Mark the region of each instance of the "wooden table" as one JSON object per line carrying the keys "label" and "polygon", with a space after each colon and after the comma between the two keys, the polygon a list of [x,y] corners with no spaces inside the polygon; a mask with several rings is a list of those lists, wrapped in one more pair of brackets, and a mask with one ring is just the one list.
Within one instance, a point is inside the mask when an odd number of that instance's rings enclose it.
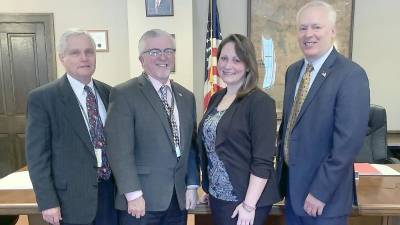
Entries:
{"label": "wooden table", "polygon": [[[357,194],[359,203],[358,210],[360,215],[372,215],[395,216],[400,216],[400,176],[361,176],[359,181],[357,183]],[[393,164],[389,166],[400,172],[400,164]]]}
{"label": "wooden table", "polygon": [[[400,176],[361,176],[357,184],[357,191],[359,206],[353,208],[352,216],[350,219],[350,224],[360,224],[364,225],[371,224],[393,224],[400,225]],[[29,225],[41,225],[45,224],[42,219],[37,207],[35,196],[32,190],[0,190],[0,215],[28,215]],[[200,225],[212,224],[210,221],[210,213],[209,208],[205,205],[199,205],[196,209],[188,212],[195,215],[195,224]],[[268,224],[282,224],[282,217],[284,205],[282,202],[273,206]],[[400,172],[400,164],[390,166]]]}
{"label": "wooden table", "polygon": [[[356,181],[357,188],[358,206],[353,208],[349,223],[352,225],[375,225],[379,224],[392,225],[400,225],[400,176],[360,176],[360,180]],[[200,205],[194,210],[189,212],[195,214],[195,224],[200,225],[212,225],[209,208],[205,205]],[[283,217],[282,217],[284,209],[284,202],[279,203],[274,205],[271,211],[270,216],[268,219],[267,224],[284,224]],[[388,166],[400,172],[400,164],[392,164]]]}
{"label": "wooden table", "polygon": [[29,225],[48,225],[43,220],[38,208],[33,190],[0,190],[0,215],[28,215]]}

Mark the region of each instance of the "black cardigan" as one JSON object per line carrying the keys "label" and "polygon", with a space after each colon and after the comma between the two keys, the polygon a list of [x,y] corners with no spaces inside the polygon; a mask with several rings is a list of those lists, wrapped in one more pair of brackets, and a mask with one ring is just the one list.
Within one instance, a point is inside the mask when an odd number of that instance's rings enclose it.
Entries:
{"label": "black cardigan", "polygon": [[[235,192],[240,202],[244,200],[247,190],[249,182],[250,174],[269,180],[256,206],[266,206],[280,201],[280,198],[273,161],[276,150],[276,114],[275,101],[260,89],[256,89],[240,99],[236,99],[228,108],[218,123],[217,128],[215,146],[215,152],[224,164]],[[203,141],[203,124],[205,119],[219,104],[226,92],[226,88],[212,95],[208,108],[199,125],[198,140],[200,148],[202,176],[202,186],[205,192],[208,193],[208,179],[207,164],[208,162]]]}

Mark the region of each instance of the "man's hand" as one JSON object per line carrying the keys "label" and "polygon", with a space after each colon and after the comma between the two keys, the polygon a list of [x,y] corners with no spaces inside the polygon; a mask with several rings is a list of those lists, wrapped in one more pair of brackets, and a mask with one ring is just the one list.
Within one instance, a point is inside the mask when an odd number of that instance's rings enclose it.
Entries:
{"label": "man's hand", "polygon": [[186,192],[186,208],[187,210],[191,209],[195,209],[197,204],[198,198],[197,189],[187,189]]}
{"label": "man's hand", "polygon": [[61,216],[61,212],[60,207],[57,207],[48,209],[42,211],[42,215],[43,219],[44,220],[48,223],[55,225],[60,225],[60,221],[62,220]]}
{"label": "man's hand", "polygon": [[309,215],[313,217],[319,216],[322,214],[325,204],[325,203],[316,198],[312,195],[309,193],[305,200],[304,207],[305,212]]}
{"label": "man's hand", "polygon": [[142,218],[145,214],[145,201],[143,197],[144,196],[141,196],[133,200],[129,201],[128,202],[128,213],[133,216],[137,218],[138,220],[141,216]]}

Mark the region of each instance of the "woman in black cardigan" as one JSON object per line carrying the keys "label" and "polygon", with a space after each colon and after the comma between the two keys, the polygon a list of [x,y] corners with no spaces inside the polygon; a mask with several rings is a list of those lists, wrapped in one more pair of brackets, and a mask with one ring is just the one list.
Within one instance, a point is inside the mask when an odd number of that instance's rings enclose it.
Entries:
{"label": "woman in black cardigan", "polygon": [[202,185],[211,208],[214,225],[253,225],[264,224],[273,203],[280,201],[273,162],[275,150],[276,130],[276,112],[274,100],[257,87],[258,75],[254,46],[248,38],[239,34],[232,34],[222,41],[218,49],[218,73],[228,87],[213,95],[199,127],[199,142],[201,147],[202,175]]}

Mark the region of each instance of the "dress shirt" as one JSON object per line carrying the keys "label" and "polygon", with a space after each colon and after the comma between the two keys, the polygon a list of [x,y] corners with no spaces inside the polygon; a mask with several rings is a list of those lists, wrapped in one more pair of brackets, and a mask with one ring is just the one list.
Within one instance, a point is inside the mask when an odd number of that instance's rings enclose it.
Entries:
{"label": "dress shirt", "polygon": [[[81,112],[88,130],[88,131],[90,135],[90,131],[88,122],[88,118],[86,100],[87,93],[84,89],[85,85],[76,79],[71,76],[71,75],[67,74],[67,78],[80,105]],[[100,117],[104,127],[104,125],[107,116],[105,107],[97,91],[94,87],[93,81],[91,78],[91,81],[87,84],[93,91],[97,100]]]}
{"label": "dress shirt", "polygon": [[333,45],[326,53],[319,58],[317,59],[312,62],[307,60],[308,59],[304,59],[304,63],[300,73],[301,74],[298,79],[296,86],[296,94],[301,81],[304,75],[306,68],[309,63],[313,65],[313,71],[311,72],[310,83],[310,84],[308,88],[309,91],[319,71],[323,64],[330,54],[333,49]]}
{"label": "dress shirt", "polygon": [[[168,80],[165,84],[169,89],[169,91],[167,91],[167,101],[170,106],[173,98],[174,98],[174,113],[173,111],[174,118],[176,122],[178,130],[178,134],[180,138],[181,137],[180,133],[180,129],[179,114],[177,107],[176,99],[173,95],[173,91],[172,89],[170,80],[168,78]],[[159,81],[153,78],[152,76],[148,75],[147,76],[149,80],[152,84],[157,93],[160,97],[161,100],[160,91],[160,89],[162,85],[165,85]]]}

